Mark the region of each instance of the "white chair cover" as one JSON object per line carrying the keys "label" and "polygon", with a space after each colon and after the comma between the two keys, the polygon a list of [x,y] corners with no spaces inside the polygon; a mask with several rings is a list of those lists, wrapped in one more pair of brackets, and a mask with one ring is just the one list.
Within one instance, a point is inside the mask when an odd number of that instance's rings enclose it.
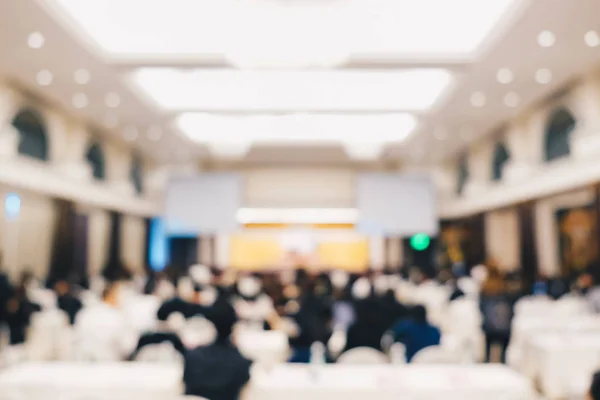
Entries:
{"label": "white chair cover", "polygon": [[66,360],[71,359],[72,351],[71,335],[68,315],[63,310],[54,309],[40,312],[33,314],[28,332],[27,339],[25,346],[28,360],[37,361]]}
{"label": "white chair cover", "polygon": [[411,363],[418,364],[457,364],[463,361],[460,354],[452,351],[447,350],[440,346],[431,346],[421,350],[415,355],[411,361]]}
{"label": "white chair cover", "polygon": [[169,363],[178,365],[183,367],[184,362],[183,355],[176,350],[171,343],[167,342],[145,346],[137,353],[135,360],[139,362],[154,363]]}
{"label": "white chair cover", "polygon": [[343,353],[337,360],[337,363],[343,364],[364,365],[368,365],[387,364],[389,361],[386,355],[374,349],[365,347],[358,347],[360,348],[355,348]]}
{"label": "white chair cover", "polygon": [[187,348],[194,348],[199,346],[211,344],[216,340],[217,332],[214,324],[205,318],[200,316],[196,316],[189,319],[183,329],[181,330],[180,335],[182,341]]}

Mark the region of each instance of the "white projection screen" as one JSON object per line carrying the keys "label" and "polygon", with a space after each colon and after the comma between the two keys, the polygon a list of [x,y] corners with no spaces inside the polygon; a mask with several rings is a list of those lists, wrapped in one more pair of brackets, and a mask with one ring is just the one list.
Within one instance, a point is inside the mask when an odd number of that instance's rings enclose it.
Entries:
{"label": "white projection screen", "polygon": [[238,174],[226,173],[209,173],[194,176],[174,178],[169,182],[166,195],[165,214],[168,235],[188,235],[209,234],[220,232],[229,232],[237,229],[236,213],[241,204],[242,180]]}
{"label": "white projection screen", "polygon": [[402,236],[407,237],[418,233],[422,233],[433,236],[438,233],[438,225],[436,207],[435,188],[431,179],[426,176],[377,173],[358,174],[357,185],[357,206],[359,214],[359,229],[365,233]]}

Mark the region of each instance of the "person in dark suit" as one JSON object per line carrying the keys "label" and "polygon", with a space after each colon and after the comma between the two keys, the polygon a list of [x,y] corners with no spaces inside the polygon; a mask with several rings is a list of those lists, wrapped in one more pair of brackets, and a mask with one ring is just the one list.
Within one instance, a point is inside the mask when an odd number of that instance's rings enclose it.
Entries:
{"label": "person in dark suit", "polygon": [[70,324],[73,325],[75,321],[75,318],[78,312],[82,309],[83,305],[81,301],[74,295],[68,282],[64,281],[59,281],[55,286],[55,291],[57,295],[57,304],[60,309],[66,312],[69,317]]}
{"label": "person in dark suit", "polygon": [[[6,324],[7,320],[6,309],[8,301],[13,295],[13,288],[11,284],[7,274],[0,269],[0,330]],[[0,264],[1,262],[1,255],[0,257]]]}
{"label": "person in dark suit", "polygon": [[386,329],[381,318],[381,311],[375,299],[366,299],[356,303],[355,309],[356,311],[356,321],[348,327],[347,336],[344,352],[359,347],[369,347],[381,351],[381,339]]}
{"label": "person in dark suit", "polygon": [[412,317],[398,321],[392,329],[395,340],[405,345],[406,349],[406,356],[408,363],[421,350],[430,346],[435,346],[440,344],[441,336],[440,330],[436,327],[430,324],[427,319],[427,312],[425,307],[419,305],[414,307],[411,313]]}
{"label": "person in dark suit", "polygon": [[15,291],[7,303],[6,308],[6,320],[10,330],[10,344],[15,345],[24,343],[26,338],[26,330],[29,325],[33,313],[41,311],[41,306],[30,301],[26,293],[26,286],[24,280]]}
{"label": "person in dark suit", "polygon": [[586,396],[586,400],[600,400],[600,372],[596,372],[593,376],[591,385],[589,390]]}
{"label": "person in dark suit", "polygon": [[217,331],[217,339],[213,344],[199,347],[186,353],[184,365],[184,382],[186,395],[198,396],[213,400],[234,400],[238,399],[241,391],[250,378],[250,371],[251,361],[243,357],[230,339],[233,327],[237,320],[235,311],[231,305],[223,301],[219,301],[212,306],[210,312],[205,315],[214,325]]}

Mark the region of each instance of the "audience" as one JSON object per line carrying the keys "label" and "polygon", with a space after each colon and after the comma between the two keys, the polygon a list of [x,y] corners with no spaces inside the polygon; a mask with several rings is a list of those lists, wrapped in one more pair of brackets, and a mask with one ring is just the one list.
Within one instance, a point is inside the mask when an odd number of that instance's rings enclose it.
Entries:
{"label": "audience", "polygon": [[186,353],[185,357],[184,376],[185,391],[186,395],[198,396],[213,400],[237,400],[242,389],[250,379],[250,370],[251,362],[242,356],[235,346],[231,339],[233,327],[237,320],[234,308],[226,302],[217,302],[209,313],[208,318],[215,326],[217,333],[216,341],[211,345],[199,347]]}
{"label": "audience", "polygon": [[441,336],[440,330],[436,327],[430,324],[427,320],[427,312],[425,307],[421,306],[417,306],[413,308],[411,317],[399,321],[393,326],[392,330],[395,340],[403,344],[406,349],[406,356],[408,363],[421,350],[430,346],[435,346],[440,344]]}

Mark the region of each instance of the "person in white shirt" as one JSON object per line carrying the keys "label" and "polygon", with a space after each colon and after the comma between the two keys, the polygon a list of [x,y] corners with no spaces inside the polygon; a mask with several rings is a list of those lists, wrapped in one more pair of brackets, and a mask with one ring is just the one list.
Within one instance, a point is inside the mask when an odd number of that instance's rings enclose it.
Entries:
{"label": "person in white shirt", "polygon": [[118,285],[110,285],[103,292],[103,302],[82,310],[76,317],[74,329],[76,354],[81,361],[118,361],[126,359],[134,349],[138,339],[136,331],[128,322],[126,315],[119,310],[118,297]]}

